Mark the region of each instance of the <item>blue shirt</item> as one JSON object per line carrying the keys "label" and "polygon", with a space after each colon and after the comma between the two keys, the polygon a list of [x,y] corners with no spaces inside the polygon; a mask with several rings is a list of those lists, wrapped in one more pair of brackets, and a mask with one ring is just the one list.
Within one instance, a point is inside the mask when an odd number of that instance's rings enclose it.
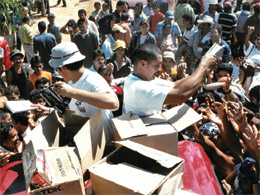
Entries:
{"label": "blue shirt", "polygon": [[[176,38],[182,36],[180,29],[177,23],[176,23],[172,21],[171,24],[171,34],[173,42],[173,44],[176,48],[177,47],[176,40]],[[161,21],[163,22],[159,22],[157,25],[155,32],[155,34],[154,34],[156,38],[157,38],[163,34],[163,27],[165,23],[165,21]]]}

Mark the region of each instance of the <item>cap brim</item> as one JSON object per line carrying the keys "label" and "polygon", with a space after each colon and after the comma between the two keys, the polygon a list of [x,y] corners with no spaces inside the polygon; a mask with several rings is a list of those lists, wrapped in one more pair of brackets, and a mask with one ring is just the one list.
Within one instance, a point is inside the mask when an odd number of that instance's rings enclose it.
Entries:
{"label": "cap brim", "polygon": [[174,16],[168,16],[167,19],[174,19]]}
{"label": "cap brim", "polygon": [[11,62],[14,57],[20,55],[23,59],[24,57],[25,56],[21,53],[16,53],[18,54],[13,54],[15,55],[11,56],[10,57]]}
{"label": "cap brim", "polygon": [[201,19],[197,20],[197,22],[201,24],[202,23],[214,24],[214,22],[210,21],[205,21]]}
{"label": "cap brim", "polygon": [[76,62],[86,59],[84,58],[86,57],[79,52],[78,52],[76,53],[72,56],[67,57],[62,59],[56,59],[52,58],[49,62],[49,65],[53,68],[55,69],[56,68],[60,67]]}
{"label": "cap brim", "polygon": [[125,49],[126,49],[126,47],[120,46],[116,47],[112,50],[114,51],[119,48],[121,47]]}

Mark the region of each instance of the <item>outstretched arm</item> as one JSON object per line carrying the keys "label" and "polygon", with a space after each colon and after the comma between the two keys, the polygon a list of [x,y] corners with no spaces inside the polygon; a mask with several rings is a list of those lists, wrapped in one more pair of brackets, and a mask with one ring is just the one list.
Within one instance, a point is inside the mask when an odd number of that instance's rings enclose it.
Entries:
{"label": "outstretched arm", "polygon": [[119,105],[119,102],[117,97],[114,92],[95,93],[85,91],[73,88],[67,84],[63,82],[59,82],[54,84],[55,88],[55,90],[58,94],[66,97],[70,97],[76,99],[80,101],[85,102],[92,105],[102,109],[117,109]]}
{"label": "outstretched arm", "polygon": [[175,82],[175,84],[173,88],[168,94],[164,102],[164,104],[180,104],[185,102],[197,91],[200,86],[203,77],[209,68],[215,68],[213,67],[219,63],[215,63],[215,56],[211,55],[208,55],[203,57],[199,66],[193,74],[188,77],[182,79]]}

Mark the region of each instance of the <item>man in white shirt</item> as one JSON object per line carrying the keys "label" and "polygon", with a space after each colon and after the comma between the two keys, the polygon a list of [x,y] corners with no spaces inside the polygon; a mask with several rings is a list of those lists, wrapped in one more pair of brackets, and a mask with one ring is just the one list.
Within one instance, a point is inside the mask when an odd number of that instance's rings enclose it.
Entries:
{"label": "man in white shirt", "polygon": [[212,55],[208,55],[203,57],[200,64],[194,73],[190,76],[180,80],[173,82],[168,81],[157,78],[161,68],[162,58],[160,51],[155,45],[151,44],[144,44],[137,47],[137,48],[133,53],[133,59],[134,69],[133,73],[128,76],[125,82],[124,89],[124,105],[123,112],[126,113],[130,111],[134,114],[138,114],[140,116],[145,116],[160,113],[162,108],[164,104],[168,104],[175,105],[183,103],[187,101],[198,89],[205,73],[207,72],[207,69],[211,69],[215,62],[215,57]]}
{"label": "man in white shirt", "polygon": [[[113,116],[111,110],[115,110],[119,107],[119,103],[116,95],[111,89],[106,81],[99,75],[83,67],[83,61],[85,57],[82,55],[75,44],[70,42],[65,42],[58,45],[52,49],[52,58],[50,61],[50,65],[63,77],[65,82],[54,83],[55,90],[58,94],[63,96],[72,98],[69,105],[70,110],[74,110],[76,114],[87,117],[91,117],[95,114],[98,109],[101,109],[101,112],[106,139],[107,142],[111,142],[113,139],[113,129],[111,125],[110,120]],[[64,83],[67,82],[68,84]]]}

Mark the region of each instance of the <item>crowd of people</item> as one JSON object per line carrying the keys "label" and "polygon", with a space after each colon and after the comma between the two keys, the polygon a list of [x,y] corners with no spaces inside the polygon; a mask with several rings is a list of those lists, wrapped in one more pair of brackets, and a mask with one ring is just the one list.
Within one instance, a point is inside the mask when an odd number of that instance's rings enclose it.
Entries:
{"label": "crowd of people", "polygon": [[[108,148],[113,151],[114,129],[110,119],[129,112],[142,116],[157,114],[181,104],[186,103],[202,116],[202,120],[179,133],[179,139],[197,142],[202,146],[212,162],[218,179],[222,184],[223,191],[227,194],[256,194],[256,187],[259,183],[260,141],[260,1],[250,2],[238,0],[179,0],[173,12],[165,8],[165,1],[147,0],[146,6],[141,2],[136,3],[134,9],[130,8],[127,1],[118,0],[114,11],[110,0],[106,0],[102,3],[94,2],[94,10],[88,17],[85,9],[78,10],[78,19],[71,19],[61,27],[55,21],[55,15],[49,11],[47,24],[43,21],[33,24],[27,9],[23,7],[24,15],[19,24],[15,23],[18,29],[16,47],[10,51],[6,40],[0,36],[0,74],[6,73],[0,81],[0,166],[4,166],[11,155],[21,152],[30,139],[30,132],[53,110],[40,95],[40,91],[52,85],[57,94],[71,99],[68,108],[76,114],[90,118],[100,108]],[[4,101],[18,101],[26,99],[39,108],[33,111],[12,114],[5,106]],[[222,52],[217,55],[207,53],[215,43],[222,47]],[[63,34],[70,34],[70,42],[64,42],[62,38]],[[38,36],[32,30],[31,25],[38,25]]]}

